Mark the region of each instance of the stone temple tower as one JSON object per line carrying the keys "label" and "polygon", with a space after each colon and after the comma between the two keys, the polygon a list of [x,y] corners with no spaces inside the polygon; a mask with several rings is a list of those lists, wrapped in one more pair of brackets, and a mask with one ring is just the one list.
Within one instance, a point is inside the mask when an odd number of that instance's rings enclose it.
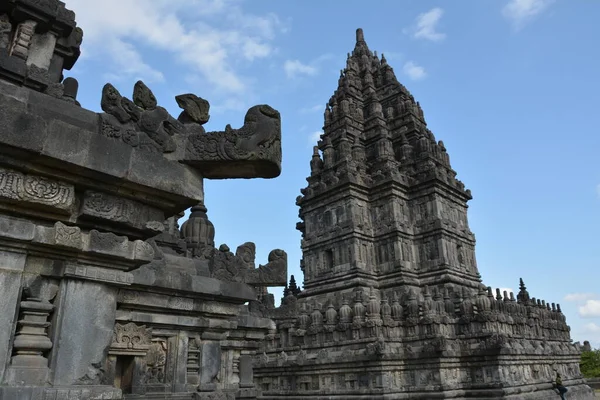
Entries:
{"label": "stone temple tower", "polygon": [[324,132],[313,153],[308,185],[297,199],[300,221],[296,227],[302,232],[304,290],[293,295],[289,290],[280,307],[253,307],[276,320],[277,330],[268,335],[255,365],[255,381],[263,399],[302,398],[327,399],[384,399],[485,398],[546,399],[556,396],[550,383],[559,371],[570,390],[570,398],[592,398],[591,389],[585,385],[579,370],[579,348],[571,343],[569,330],[559,305],[531,298],[522,280],[518,296],[484,286],[475,261],[475,239],[467,224],[467,204],[472,195],[456,177],[444,145],[427,127],[421,106],[397,79],[389,63],[368,48],[361,29],[357,29],[355,49],[349,54],[334,94],[325,107]]}
{"label": "stone temple tower", "polygon": [[360,288],[376,286],[383,288],[401,285],[418,291],[425,286],[441,288],[448,284],[458,284],[472,290],[478,289],[481,281],[477,269],[474,252],[475,239],[467,224],[467,201],[471,198],[470,191],[456,178],[443,142],[437,141],[426,125],[422,109],[405,87],[399,83],[384,56],[377,58],[367,47],[362,31],[358,29],[356,45],[340,77],[338,88],[326,106],[324,132],[311,160],[311,175],[308,179],[308,186],[298,200],[302,222],[297,227],[303,234],[303,269],[305,277],[305,290],[301,297],[312,297],[335,290],[340,293],[348,293]]}

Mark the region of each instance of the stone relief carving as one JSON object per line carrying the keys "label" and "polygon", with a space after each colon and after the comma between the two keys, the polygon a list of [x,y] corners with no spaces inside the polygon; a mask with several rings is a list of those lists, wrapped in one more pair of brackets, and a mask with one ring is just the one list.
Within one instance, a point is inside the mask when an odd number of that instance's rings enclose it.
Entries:
{"label": "stone relief carving", "polygon": [[249,284],[256,285],[274,285],[279,286],[287,284],[287,253],[279,249],[270,251],[268,258],[268,263],[264,265],[259,265],[258,268],[250,270],[244,281]]}
{"label": "stone relief carving", "polygon": [[[224,131],[206,132],[202,125],[209,120],[209,102],[193,94],[178,95],[175,100],[183,110],[176,120],[164,108],[157,105],[156,99],[152,92],[141,80],[134,85],[133,101],[123,97],[117,89],[109,83],[104,86],[102,93],[101,135],[119,140],[133,147],[156,153],[172,153],[179,149],[176,155],[182,162],[190,164],[202,169],[207,178],[246,177],[274,177],[279,174],[281,162],[281,122],[279,112],[267,105],[254,106],[247,111],[242,128],[234,129],[228,124]],[[229,168],[223,166],[222,161],[236,162],[241,164],[229,164]]]}
{"label": "stone relief carving", "polygon": [[67,210],[71,208],[74,202],[75,195],[73,186],[55,181],[45,178],[32,175],[26,175],[22,173],[0,167],[0,198],[11,200],[21,201],[46,205],[61,210]]}
{"label": "stone relief carving", "polygon": [[104,87],[102,92],[101,107],[106,114],[101,114],[102,125],[101,134],[107,137],[121,140],[132,147],[137,147],[150,152],[167,153],[172,152],[177,148],[171,136],[176,133],[181,133],[182,124],[172,118],[164,108],[156,105],[156,100],[150,90],[142,81],[138,81],[134,87],[133,102],[122,96],[114,86],[108,83]]}
{"label": "stone relief carving", "polygon": [[111,351],[133,351],[146,353],[150,348],[152,344],[151,335],[151,329],[143,325],[137,325],[134,323],[120,324],[122,323],[116,323],[114,329],[112,343],[110,347]]}
{"label": "stone relief carving", "polygon": [[256,161],[255,168],[260,169],[267,168],[272,170],[271,164],[279,166],[281,158],[281,120],[279,112],[267,105],[259,105],[249,109],[245,117],[243,126],[238,129],[232,129],[230,125],[226,126],[225,131],[221,131],[193,134],[188,136],[185,161],[191,163],[204,166],[208,177],[220,175],[218,170],[212,170],[212,163],[216,169],[219,164],[214,162],[243,160]]}
{"label": "stone relief carving", "polygon": [[167,341],[163,339],[153,339],[146,354],[146,369],[144,381],[149,384],[157,384],[166,383],[166,376],[165,371],[167,356]]}
{"label": "stone relief carving", "polygon": [[164,230],[164,224],[160,221],[164,221],[164,214],[160,211],[135,201],[98,192],[92,191],[86,191],[83,199],[81,211],[83,215],[124,223],[135,228],[153,230],[157,232]]}
{"label": "stone relief carving", "polygon": [[55,243],[58,245],[78,249],[82,249],[82,237],[81,228],[74,226],[68,226],[60,222],[56,222],[54,227],[55,231]]}
{"label": "stone relief carving", "polygon": [[130,285],[133,281],[133,275],[130,273],[102,268],[83,265],[69,264],[65,267],[64,274],[66,276],[71,276],[93,280],[114,283],[124,285]]}
{"label": "stone relief carving", "polygon": [[257,268],[250,268],[254,263],[253,243],[247,242],[238,248],[237,255],[234,255],[226,245],[221,245],[219,249],[209,246],[202,246],[195,249],[195,257],[208,260],[210,266],[211,276],[225,281],[242,282],[252,285],[261,287],[270,286],[281,286],[287,284],[287,253],[279,249],[272,250],[269,254],[267,264],[261,265]]}

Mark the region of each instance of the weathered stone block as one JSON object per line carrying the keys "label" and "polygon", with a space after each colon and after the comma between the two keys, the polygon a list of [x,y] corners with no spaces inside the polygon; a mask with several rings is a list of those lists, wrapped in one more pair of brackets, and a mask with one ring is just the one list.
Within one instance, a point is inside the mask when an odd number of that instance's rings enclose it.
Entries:
{"label": "weathered stone block", "polygon": [[5,368],[11,355],[11,350],[10,346],[16,315],[17,303],[20,297],[21,285],[21,276],[25,266],[26,258],[25,254],[2,251],[0,251],[0,327],[4,327],[0,331],[0,376],[3,376]]}
{"label": "weathered stone block", "polygon": [[33,240],[35,233],[35,225],[32,223],[24,219],[10,217],[8,216],[0,215],[0,237],[24,241],[29,241]]}
{"label": "weathered stone block", "polygon": [[112,341],[116,307],[117,290],[100,283],[74,280],[64,280],[62,284],[60,299],[61,307],[57,321],[55,345],[52,354],[52,368],[54,372],[53,385],[72,385],[80,382],[93,383],[98,375],[108,349]]}
{"label": "weathered stone block", "polygon": [[201,343],[201,372],[200,385],[203,386],[213,384],[220,370],[221,364],[221,348],[218,342],[210,342],[209,341]]}

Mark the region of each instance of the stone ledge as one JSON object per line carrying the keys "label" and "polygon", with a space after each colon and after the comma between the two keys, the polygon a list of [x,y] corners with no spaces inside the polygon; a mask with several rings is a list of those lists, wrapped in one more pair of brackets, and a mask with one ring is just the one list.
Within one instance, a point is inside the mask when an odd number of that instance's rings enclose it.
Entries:
{"label": "stone ledge", "polygon": [[[27,161],[62,170],[63,174],[70,174],[69,180],[100,188],[109,183],[123,188],[133,185],[151,192],[145,200],[174,207],[176,212],[191,206],[203,199],[203,187],[202,176],[191,168],[174,161],[167,160],[162,155],[137,150],[126,144],[103,136],[98,132],[100,128],[98,114],[82,109],[75,105],[5,82],[0,82],[0,145],[5,146],[6,152],[15,154],[14,148],[24,152],[17,157],[27,157]],[[47,173],[55,173],[51,170]]]}
{"label": "stone ledge", "polygon": [[34,224],[26,220],[0,214],[0,239],[24,242],[26,248],[33,249],[41,252],[60,253],[69,257],[83,260],[87,257],[99,259],[107,258],[107,267],[111,269],[130,270],[134,269],[153,260],[154,256],[154,248],[146,242],[141,240],[132,241],[123,236],[118,236],[112,233],[104,233],[93,230],[83,233],[79,227],[66,225],[61,222],[57,222],[51,227]]}

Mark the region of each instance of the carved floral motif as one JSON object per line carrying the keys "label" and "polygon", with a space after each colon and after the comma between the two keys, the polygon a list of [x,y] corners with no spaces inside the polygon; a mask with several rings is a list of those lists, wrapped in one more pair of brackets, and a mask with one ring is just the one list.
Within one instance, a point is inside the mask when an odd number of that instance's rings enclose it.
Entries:
{"label": "carved floral motif", "polygon": [[17,200],[34,203],[43,204],[55,208],[64,210],[70,208],[74,201],[74,188],[70,185],[65,184],[42,177],[30,175],[26,175],[16,171],[0,168],[0,197],[12,200]]}
{"label": "carved floral motif", "polygon": [[151,337],[151,329],[143,325],[137,325],[134,323],[121,324],[116,322],[113,333],[113,340],[110,349],[113,352],[141,352],[146,353],[152,344]]}

